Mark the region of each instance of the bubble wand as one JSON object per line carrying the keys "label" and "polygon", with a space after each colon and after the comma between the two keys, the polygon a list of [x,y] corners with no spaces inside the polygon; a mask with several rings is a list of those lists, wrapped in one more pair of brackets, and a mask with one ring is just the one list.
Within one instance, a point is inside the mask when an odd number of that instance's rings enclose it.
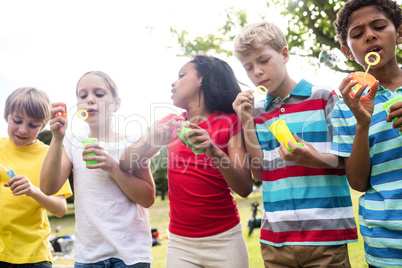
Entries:
{"label": "bubble wand", "polygon": [[14,177],[15,175],[16,177],[16,172],[15,174],[14,170],[7,170],[1,163],[0,165],[6,172],[9,178],[10,179]]}
{"label": "bubble wand", "polygon": [[[373,86],[376,80],[374,76],[368,74],[368,70],[369,70],[371,65],[375,65],[379,63],[380,59],[380,55],[376,52],[372,51],[372,52],[367,53],[365,57],[365,61],[368,65],[366,72],[354,72],[353,75],[353,80],[357,80],[358,81],[358,85],[354,86],[353,89],[354,91],[358,91],[366,82],[369,87]],[[369,57],[373,55],[374,56],[374,61],[372,61],[373,59]]]}
{"label": "bubble wand", "polygon": [[[57,107],[61,107],[63,108],[65,112],[59,112],[55,114],[55,117],[62,117],[66,119],[66,115],[77,115],[78,118],[82,120],[86,120],[88,117],[88,112],[84,109],[79,110],[78,112],[73,114],[67,113],[66,114],[67,110],[66,105],[60,105]],[[82,114],[84,114],[83,118],[82,115]]]}
{"label": "bubble wand", "polygon": [[[269,90],[265,87],[261,85],[257,87],[257,93],[261,94],[262,95],[267,95],[269,92]],[[254,94],[254,92],[251,93]]]}
{"label": "bubble wand", "polygon": [[[376,52],[372,51],[374,52],[371,52],[367,53],[365,57],[365,61],[368,65],[368,67],[363,78],[364,80],[366,76],[371,65],[375,65],[379,63],[380,59],[380,55]],[[373,62],[371,62],[370,57],[372,55],[376,56],[375,57]]]}

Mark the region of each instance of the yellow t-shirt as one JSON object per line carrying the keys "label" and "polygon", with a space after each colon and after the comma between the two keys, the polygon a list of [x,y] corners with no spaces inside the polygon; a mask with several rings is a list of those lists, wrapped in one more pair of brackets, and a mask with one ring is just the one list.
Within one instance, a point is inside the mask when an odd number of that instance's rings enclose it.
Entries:
{"label": "yellow t-shirt", "polygon": [[[51,233],[51,229],[46,212],[45,208],[32,198],[25,195],[19,196],[14,196],[10,188],[2,186],[8,179],[6,171],[0,166],[0,261],[17,264],[26,263],[35,263],[45,261],[52,261],[51,253],[49,248],[48,237]],[[0,164],[9,170],[13,169],[17,175],[25,175],[33,185],[39,187],[41,167],[49,147],[38,140],[33,144],[28,146],[18,147],[11,142],[8,137],[0,138]],[[64,195],[66,198],[72,195],[71,189],[67,180],[57,195]]]}

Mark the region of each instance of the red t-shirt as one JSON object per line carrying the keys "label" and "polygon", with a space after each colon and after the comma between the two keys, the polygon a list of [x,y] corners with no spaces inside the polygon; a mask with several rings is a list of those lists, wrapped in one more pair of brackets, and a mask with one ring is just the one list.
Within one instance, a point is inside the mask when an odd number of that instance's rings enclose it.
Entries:
{"label": "red t-shirt", "polygon": [[[219,234],[232,228],[240,222],[240,217],[236,206],[237,202],[231,194],[231,190],[211,158],[208,157],[202,152],[196,155],[188,148],[180,143],[179,137],[176,137],[173,141],[168,144],[168,177],[170,210],[169,214],[170,218],[169,231],[177,235],[188,237],[204,237]],[[218,146],[227,154],[227,144],[232,137],[234,135],[241,130],[241,124],[236,114],[228,114],[221,112],[215,111],[210,117],[198,125],[209,133],[213,142]],[[159,123],[164,123],[171,119],[175,115],[171,114],[160,121]],[[185,118],[185,113],[181,115]]]}

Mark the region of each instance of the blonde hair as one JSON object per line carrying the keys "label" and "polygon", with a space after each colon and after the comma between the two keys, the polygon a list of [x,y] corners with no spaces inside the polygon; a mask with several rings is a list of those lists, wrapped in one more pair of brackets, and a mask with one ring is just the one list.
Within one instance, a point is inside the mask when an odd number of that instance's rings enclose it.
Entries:
{"label": "blonde hair", "polygon": [[32,87],[23,87],[15,90],[8,96],[5,104],[4,117],[7,120],[9,114],[16,112],[16,111],[24,113],[27,116],[35,120],[42,122],[43,124],[42,128],[47,124],[50,118],[50,114],[51,104],[50,99],[45,92]]}
{"label": "blonde hair", "polygon": [[81,79],[87,75],[96,75],[102,78],[108,86],[112,93],[112,95],[115,99],[119,97],[119,94],[117,86],[111,77],[107,74],[101,71],[89,71],[81,76],[77,83],[76,90],[76,94],[78,98],[78,85]]}
{"label": "blonde hair", "polygon": [[238,59],[241,56],[247,56],[251,52],[256,50],[264,46],[264,45],[268,45],[278,52],[280,52],[287,44],[285,37],[282,31],[274,23],[265,21],[254,23],[246,25],[239,34],[235,37],[234,42],[234,49],[235,55]]}

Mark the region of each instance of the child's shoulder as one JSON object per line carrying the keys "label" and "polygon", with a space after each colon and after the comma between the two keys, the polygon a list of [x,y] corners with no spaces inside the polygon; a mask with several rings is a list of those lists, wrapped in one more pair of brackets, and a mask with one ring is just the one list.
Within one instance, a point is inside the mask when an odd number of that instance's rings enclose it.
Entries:
{"label": "child's shoulder", "polygon": [[328,97],[332,95],[336,94],[333,88],[327,86],[321,85],[313,85],[312,88],[312,94],[315,94],[319,96],[328,96]]}

